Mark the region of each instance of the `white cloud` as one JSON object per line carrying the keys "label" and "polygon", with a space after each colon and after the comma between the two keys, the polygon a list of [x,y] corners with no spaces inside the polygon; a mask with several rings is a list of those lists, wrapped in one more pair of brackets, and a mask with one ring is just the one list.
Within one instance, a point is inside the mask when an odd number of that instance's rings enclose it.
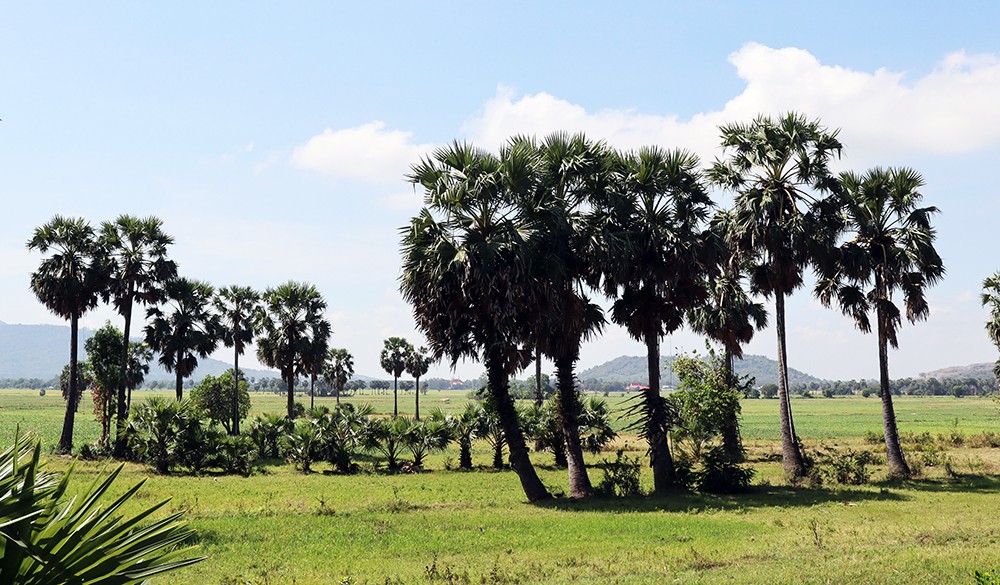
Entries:
{"label": "white cloud", "polygon": [[725,122],[749,120],[761,113],[774,115],[791,109],[819,119],[832,128],[844,128],[841,137],[846,147],[845,153],[856,164],[891,164],[896,157],[910,153],[954,154],[1000,144],[1000,110],[995,106],[1000,100],[1000,57],[957,52],[946,56],[929,74],[909,83],[905,74],[884,69],[868,72],[823,64],[807,51],[795,48],[775,49],[751,42],[732,54],[729,59],[747,85],[719,111],[703,112],[683,121],[676,116],[643,114],[629,109],[612,109],[590,112],[578,105],[545,92],[517,97],[512,89],[501,86],[479,114],[467,121],[462,130],[473,142],[493,149],[515,133],[542,135],[556,130],[583,131],[592,137],[606,139],[618,148],[630,148],[648,144],[691,149],[708,161],[717,154],[717,127]]}
{"label": "white cloud", "polygon": [[416,163],[421,156],[433,148],[431,144],[413,144],[412,133],[398,130],[386,130],[384,122],[374,121],[357,127],[335,130],[328,128],[294,150],[291,161],[294,166],[319,172],[336,179],[352,179],[378,183],[399,183],[411,164]]}

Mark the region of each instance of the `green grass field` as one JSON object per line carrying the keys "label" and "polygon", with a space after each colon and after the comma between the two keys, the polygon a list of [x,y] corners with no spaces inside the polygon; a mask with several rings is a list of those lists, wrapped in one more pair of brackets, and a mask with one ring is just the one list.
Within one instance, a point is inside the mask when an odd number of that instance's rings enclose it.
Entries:
{"label": "green grass field", "polygon": [[[307,476],[275,460],[254,477],[155,475],[143,466],[127,465],[116,491],[148,477],[133,508],[170,497],[166,511],[184,510],[208,561],[157,579],[153,583],[283,584],[362,583],[973,583],[974,569],[1000,569],[1000,449],[962,447],[948,450],[953,474],[938,467],[924,468],[925,478],[905,483],[814,489],[784,485],[777,461],[777,401],[744,401],[744,434],[757,475],[752,494],[725,497],[682,493],[667,496],[576,502],[560,499],[539,506],[526,503],[513,472],[445,470],[451,451],[432,457],[427,473],[336,476],[322,466]],[[810,449],[824,443],[876,449],[861,440],[866,431],[880,432],[879,401],[874,398],[793,400],[798,431]],[[896,403],[902,432],[971,435],[1000,431],[1000,411],[989,399],[901,398]],[[0,390],[0,436],[8,445],[17,427],[37,434],[47,447],[54,443],[61,427],[63,402],[58,395]],[[557,492],[565,485],[565,471],[552,468],[549,456],[532,454],[544,482]],[[465,393],[431,392],[421,399],[421,409],[462,407]],[[95,439],[98,429],[85,402],[78,417],[76,445]],[[254,412],[283,412],[283,396],[254,396]],[[104,463],[76,461],[77,485],[84,485],[105,467]],[[392,408],[392,395],[357,397],[385,413]],[[601,481],[600,461],[611,453],[589,458],[591,481]],[[488,464],[487,449],[481,445],[474,455],[476,465]],[[68,469],[71,459],[49,457],[51,468]],[[400,397],[401,411],[412,412],[412,392]],[[624,437],[636,456],[644,454],[636,437]]]}

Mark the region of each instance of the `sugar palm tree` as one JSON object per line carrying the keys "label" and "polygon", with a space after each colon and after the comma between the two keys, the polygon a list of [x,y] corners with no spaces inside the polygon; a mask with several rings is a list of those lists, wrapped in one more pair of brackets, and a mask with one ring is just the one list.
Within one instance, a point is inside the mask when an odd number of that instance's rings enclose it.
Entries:
{"label": "sugar palm tree", "polygon": [[[124,321],[123,334],[125,341],[130,339],[133,307],[135,303],[146,306],[158,303],[162,297],[164,284],[177,276],[177,265],[167,257],[167,249],[174,239],[162,231],[162,221],[154,217],[139,218],[131,215],[121,215],[115,221],[102,222],[100,239],[107,252],[111,267],[110,286],[103,292],[105,301],[110,300]],[[130,400],[126,386],[122,385],[118,388],[117,403],[117,424],[115,448],[115,457],[125,456],[125,430]],[[122,372],[126,369],[128,359],[127,348],[123,346],[120,363]]]}
{"label": "sugar palm tree", "polygon": [[524,217],[534,227],[529,243],[529,267],[535,295],[536,326],[525,341],[553,360],[557,371],[557,415],[567,460],[567,470],[570,495],[576,498],[590,496],[592,488],[584,462],[579,427],[581,405],[574,371],[582,342],[600,331],[605,322],[602,310],[588,299],[582,290],[585,275],[592,270],[585,248],[588,240],[585,228],[584,211],[596,194],[605,189],[610,152],[603,143],[589,140],[582,134],[553,133],[538,143],[523,137],[514,137],[507,149],[513,152],[525,150],[536,176],[528,196],[517,199],[525,206]]}
{"label": "sugar palm tree", "polygon": [[[221,326],[219,331],[221,341],[225,346],[234,348],[234,388],[238,389],[240,376],[239,358],[245,351],[247,345],[253,342],[256,331],[255,323],[259,320],[260,304],[260,294],[250,287],[233,285],[219,290],[213,300],[213,304],[220,317]],[[237,389],[233,394],[234,398],[232,417],[233,424],[230,430],[232,435],[239,435],[239,393]]]}
{"label": "sugar palm tree", "polygon": [[433,358],[447,356],[454,363],[463,358],[481,359],[487,370],[489,396],[494,403],[509,447],[511,465],[517,474],[528,500],[537,501],[551,497],[532,466],[509,391],[509,377],[529,363],[531,353],[518,347],[532,321],[525,307],[528,293],[523,244],[530,228],[520,223],[519,208],[511,199],[520,195],[517,178],[528,174],[525,159],[508,154],[504,160],[466,144],[455,143],[439,149],[412,168],[409,180],[424,190],[425,206],[402,231],[402,272],[400,289],[405,300],[412,305],[416,324],[427,339]]}
{"label": "sugar palm tree", "polygon": [[339,407],[340,404],[340,396],[343,391],[346,384],[354,373],[354,368],[353,357],[346,349],[332,348],[328,351],[324,367],[323,374],[326,382],[332,386],[336,392],[336,402]]}
{"label": "sugar palm tree", "polygon": [[147,310],[147,318],[151,320],[145,329],[146,340],[152,350],[159,354],[158,362],[169,372],[174,372],[176,382],[175,391],[177,401],[183,399],[183,380],[195,371],[199,358],[204,359],[216,349],[220,337],[221,319],[212,310],[213,289],[208,283],[185,278],[178,278],[166,283],[165,290],[166,300],[164,307],[154,306]]}
{"label": "sugar palm tree", "polygon": [[737,193],[733,215],[733,246],[751,265],[750,276],[753,290],[774,299],[779,369],[778,381],[783,461],[786,476],[794,480],[805,476],[806,468],[795,432],[788,392],[787,356],[785,320],[785,298],[802,285],[804,268],[828,262],[841,228],[836,198],[828,195],[839,188],[828,167],[830,160],[839,156],[842,146],[837,137],[837,131],[829,131],[817,121],[808,121],[801,114],[789,113],[775,119],[762,115],[748,124],[734,123],[720,127],[725,158],[714,163],[708,174],[714,183]]}
{"label": "sugar palm tree", "polygon": [[[727,212],[718,212],[711,223],[720,254],[719,272],[710,279],[710,295],[704,302],[691,310],[688,317],[693,330],[704,334],[723,345],[724,378],[730,388],[735,388],[738,382],[734,373],[734,359],[743,357],[743,345],[751,341],[756,331],[765,327],[767,323],[767,313],[763,304],[752,300],[744,288],[741,259],[728,244],[731,240],[728,236],[731,224],[731,215]],[[722,429],[723,450],[731,460],[740,460],[743,454],[736,412],[728,413]]]}
{"label": "sugar palm tree", "polygon": [[30,286],[39,301],[55,314],[70,321],[71,334],[70,353],[69,397],[58,448],[60,452],[67,453],[71,451],[76,408],[81,390],[78,386],[78,324],[81,316],[96,306],[100,294],[107,282],[107,269],[93,228],[82,218],[68,218],[56,215],[52,220],[36,229],[27,244],[28,250],[36,250],[44,254],[51,252],[40,264],[38,269],[31,275]]}
{"label": "sugar palm tree", "polygon": [[406,368],[409,359],[413,351],[413,346],[403,338],[397,337],[390,337],[384,341],[384,346],[380,356],[380,363],[382,368],[388,373],[393,376],[393,386],[394,402],[393,417],[398,417],[398,379]]}
{"label": "sugar palm tree", "polygon": [[310,408],[314,408],[315,386],[317,377],[323,374],[329,349],[329,340],[331,333],[331,327],[329,322],[324,319],[314,323],[310,337],[310,342],[302,355],[301,368],[301,373],[310,377]]}
{"label": "sugar palm tree", "polygon": [[649,146],[636,152],[621,154],[614,164],[616,186],[598,201],[590,218],[593,242],[598,243],[591,252],[599,260],[592,278],[599,279],[606,294],[614,300],[610,319],[626,329],[632,337],[644,343],[647,349],[648,387],[640,396],[633,411],[639,415],[638,429],[648,442],[655,491],[667,490],[678,485],[668,439],[672,418],[671,409],[661,394],[660,371],[660,339],[683,325],[685,312],[708,297],[706,276],[715,269],[709,235],[704,225],[713,204],[704,187],[696,155],[682,150],[668,151]]}
{"label": "sugar palm tree", "polygon": [[[992,342],[1000,349],[1000,271],[983,280],[983,291],[980,296],[982,306],[990,308],[990,316],[985,326],[988,334]],[[1000,386],[1000,358],[995,362],[994,371],[994,375],[998,382],[998,386]]]}
{"label": "sugar palm tree", "polygon": [[405,369],[407,373],[415,378],[415,419],[420,422],[420,410],[419,406],[420,386],[420,379],[429,369],[430,364],[432,360],[427,354],[426,348],[420,347],[421,348],[411,350],[409,358],[406,363]]}
{"label": "sugar palm tree", "polygon": [[294,419],[294,384],[296,375],[302,371],[302,357],[312,346],[315,335],[329,329],[329,325],[323,315],[326,308],[326,303],[314,285],[290,281],[277,287],[267,289],[262,297],[263,307],[258,324],[258,344],[257,355],[261,363],[279,370],[287,388],[287,415],[289,419]]}
{"label": "sugar palm tree", "polygon": [[827,273],[817,282],[817,295],[828,306],[835,298],[843,311],[854,319],[858,328],[866,333],[872,331],[869,315],[874,310],[878,340],[880,385],[885,445],[890,476],[908,478],[911,474],[901,450],[889,383],[888,346],[898,347],[898,330],[902,322],[902,314],[893,299],[895,293],[901,293],[907,319],[912,323],[926,318],[930,312],[924,291],[943,277],[946,270],[933,244],[935,233],[929,219],[938,211],[936,207],[919,207],[922,197],[919,190],[924,184],[922,177],[910,168],[873,168],[861,175],[849,172],[840,175],[849,239],[840,246],[839,257],[834,270]]}

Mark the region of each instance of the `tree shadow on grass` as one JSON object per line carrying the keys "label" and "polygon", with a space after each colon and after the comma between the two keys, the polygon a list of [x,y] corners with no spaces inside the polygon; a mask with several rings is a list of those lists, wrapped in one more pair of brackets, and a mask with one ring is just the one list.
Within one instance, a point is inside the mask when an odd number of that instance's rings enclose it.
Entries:
{"label": "tree shadow on grass", "polygon": [[952,478],[940,479],[929,479],[911,480],[898,485],[909,489],[925,492],[954,493],[1000,493],[1000,475],[958,474]]}
{"label": "tree shadow on grass", "polygon": [[698,513],[704,511],[728,511],[755,508],[807,507],[816,505],[833,503],[851,505],[861,502],[874,501],[890,502],[907,500],[906,496],[884,487],[877,489],[839,488],[831,489],[788,486],[763,486],[757,485],[742,493],[719,495],[680,490],[664,494],[628,497],[595,497],[583,500],[575,500],[559,498],[536,503],[539,507],[576,512],[677,512]]}

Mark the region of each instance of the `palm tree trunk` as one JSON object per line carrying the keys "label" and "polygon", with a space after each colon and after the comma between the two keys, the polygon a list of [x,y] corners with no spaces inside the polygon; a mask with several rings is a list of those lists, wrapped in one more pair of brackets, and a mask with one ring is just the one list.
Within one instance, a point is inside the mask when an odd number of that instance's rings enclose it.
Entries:
{"label": "palm tree trunk", "polygon": [[335,386],[336,394],[336,404],[339,409],[340,403],[340,395],[343,389],[343,384],[342,384],[338,381],[333,385]]}
{"label": "palm tree trunk", "polygon": [[530,460],[518,419],[509,391],[509,385],[502,358],[495,356],[488,356],[486,361],[487,373],[489,381],[489,390],[495,402],[499,419],[508,446],[511,466],[518,476],[526,496],[530,502],[535,502],[550,499],[551,495],[539,478]]}
{"label": "palm tree trunk", "polygon": [[183,356],[182,351],[177,351],[177,359],[175,368],[176,382],[175,392],[177,401],[181,401],[183,398],[183,377],[180,365]]}
{"label": "palm tree trunk", "polygon": [[419,386],[420,377],[419,376],[415,376],[415,418],[418,422],[420,419],[419,403],[420,385]]}
{"label": "palm tree trunk", "polygon": [[535,354],[535,404],[540,407],[543,404],[544,398],[542,391],[541,374],[541,352],[540,345],[536,343]]}
{"label": "palm tree trunk", "polygon": [[290,364],[286,371],[287,373],[286,379],[287,393],[287,418],[292,421],[295,418],[294,405],[294,381],[295,375],[293,369]]}
{"label": "palm tree trunk", "polygon": [[894,478],[907,479],[911,478],[911,472],[906,462],[901,449],[889,382],[888,359],[888,341],[885,324],[885,317],[881,308],[876,307],[878,326],[880,385],[882,408],[882,415],[888,468],[890,476]]}
{"label": "palm tree trunk", "polygon": [[806,470],[794,429],[788,389],[784,292],[775,291],[775,325],[777,334],[779,371],[778,383],[780,418],[782,446],[783,464],[786,477],[793,482],[805,476]]}
{"label": "palm tree trunk", "polygon": [[78,357],[78,315],[74,314],[71,318],[71,338],[69,395],[67,399],[67,406],[61,435],[58,448],[59,453],[72,453],[73,433],[75,418],[77,397],[79,390],[77,383]]}
{"label": "palm tree trunk", "polygon": [[654,492],[661,493],[675,487],[677,482],[676,473],[667,437],[667,416],[660,393],[660,364],[659,335],[658,331],[651,331],[646,333],[645,338],[647,349],[647,365],[649,386],[646,391],[645,403],[651,407],[646,433],[649,444],[651,466],[653,471],[654,487]]}
{"label": "palm tree trunk", "polygon": [[239,427],[239,374],[240,372],[238,363],[239,361],[239,350],[237,349],[234,353],[234,377],[234,393],[231,416],[232,418],[231,435],[235,436],[240,434]]}
{"label": "palm tree trunk", "polygon": [[313,372],[310,376],[310,409],[314,409],[315,384],[316,376]]}
{"label": "palm tree trunk", "polygon": [[[739,429],[739,423],[736,410],[724,414],[723,425],[721,431],[724,453],[729,460],[735,462],[742,461],[744,456]],[[733,353],[727,348],[724,355],[724,378],[728,390],[730,391],[736,386],[733,365]]]}
{"label": "palm tree trunk", "polygon": [[394,376],[393,390],[394,396],[394,405],[393,418],[398,417],[398,376]]}
{"label": "palm tree trunk", "polygon": [[570,357],[561,357],[556,364],[559,396],[558,407],[558,413],[563,446],[565,452],[570,496],[574,498],[584,498],[592,495],[592,486],[588,476],[583,456],[579,427],[580,400],[575,385],[575,378],[573,364],[574,360]]}
{"label": "palm tree trunk", "polygon": [[[126,428],[126,421],[129,408],[126,399],[125,377],[123,374],[121,383],[117,391],[117,412],[116,439],[113,453],[115,458],[123,458],[126,454],[125,436]],[[128,350],[132,310],[132,286],[130,282],[128,295],[125,302],[122,357],[120,363],[120,372],[127,372]]]}

